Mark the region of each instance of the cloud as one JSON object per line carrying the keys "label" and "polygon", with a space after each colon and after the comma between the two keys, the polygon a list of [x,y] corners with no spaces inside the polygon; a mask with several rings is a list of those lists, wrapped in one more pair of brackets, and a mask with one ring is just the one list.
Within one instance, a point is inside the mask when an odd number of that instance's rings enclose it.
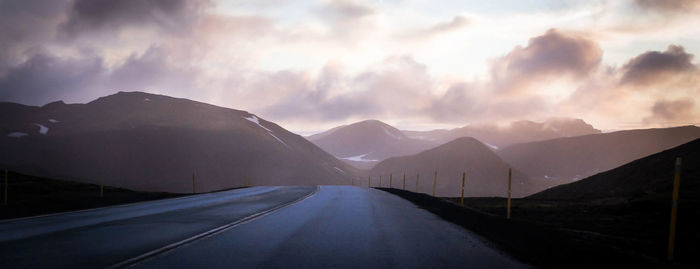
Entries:
{"label": "cloud", "polygon": [[695,123],[693,120],[697,121],[696,114],[694,112],[694,102],[689,99],[682,99],[678,100],[657,100],[651,108],[651,116],[644,118],[644,123],[659,123],[666,124],[668,123],[675,124],[682,123],[680,124]]}
{"label": "cloud", "polygon": [[367,5],[361,4],[355,1],[349,0],[332,0],[318,10],[321,15],[341,23],[345,23],[359,20],[375,14],[376,12],[373,8]]}
{"label": "cloud", "polygon": [[196,20],[198,13],[207,3],[203,0],[122,0],[118,1],[104,0],[75,0],[69,12],[67,21],[61,25],[63,37],[70,39],[88,33],[114,33],[125,27],[155,27],[173,33],[185,31]]}
{"label": "cloud", "polygon": [[361,37],[372,31],[367,31],[376,27],[374,19],[377,12],[374,7],[351,0],[331,0],[316,10],[316,14],[320,17],[327,28],[327,35],[332,38],[337,40],[341,40],[345,43],[353,43],[360,42]]}
{"label": "cloud", "polygon": [[413,35],[419,38],[427,38],[442,34],[447,33],[461,29],[468,26],[471,22],[469,19],[463,16],[455,16],[451,21],[443,22],[436,24],[429,28],[418,31]]}
{"label": "cloud", "polygon": [[544,79],[554,77],[568,76],[579,79],[584,78],[597,69],[600,65],[603,53],[599,46],[593,41],[585,38],[561,32],[555,29],[550,29],[545,34],[531,39],[526,47],[517,46],[511,52],[495,61],[491,71],[492,81],[499,90],[510,91],[517,91],[527,87],[534,82],[540,82]]}
{"label": "cloud", "polygon": [[26,104],[41,105],[64,98],[74,98],[78,96],[87,96],[98,97],[105,92],[99,92],[97,87],[106,74],[106,70],[100,57],[89,57],[78,59],[65,59],[42,53],[37,53],[20,65],[9,68],[4,71],[4,76],[0,77],[0,100],[12,101]]}
{"label": "cloud", "polygon": [[631,59],[622,68],[622,74],[621,83],[640,84],[648,84],[665,78],[669,76],[695,71],[698,68],[692,63],[693,55],[686,53],[682,46],[670,45],[665,52],[653,51],[648,51]]}
{"label": "cloud", "polygon": [[63,16],[64,10],[68,8],[70,1],[66,0],[45,1],[39,0],[9,0],[5,1],[0,1],[0,71],[4,68],[24,62],[27,58],[25,54],[29,50],[39,50],[54,37],[55,31],[55,25],[61,21]]}
{"label": "cloud", "polygon": [[181,96],[186,95],[196,95],[198,88],[196,85],[198,75],[197,71],[189,68],[185,65],[176,62],[169,56],[173,54],[164,48],[153,46],[141,55],[132,54],[123,64],[119,66],[109,73],[109,78],[104,82],[107,88],[115,90],[148,90],[158,92],[166,92],[169,94]]}
{"label": "cloud", "polygon": [[684,13],[689,12],[696,11],[700,10],[700,2],[696,0],[634,0],[635,4],[645,9],[655,11],[673,13]]}
{"label": "cloud", "polygon": [[428,74],[426,66],[414,60],[410,55],[389,56],[378,64],[359,74],[353,75],[347,74],[339,64],[328,64],[315,77],[308,74],[297,74],[291,77],[270,76],[266,83],[268,90],[263,94],[276,97],[284,96],[263,110],[261,114],[271,117],[291,121],[341,121],[349,119],[402,117],[412,117],[421,112],[431,98],[430,90],[434,87],[432,79]]}

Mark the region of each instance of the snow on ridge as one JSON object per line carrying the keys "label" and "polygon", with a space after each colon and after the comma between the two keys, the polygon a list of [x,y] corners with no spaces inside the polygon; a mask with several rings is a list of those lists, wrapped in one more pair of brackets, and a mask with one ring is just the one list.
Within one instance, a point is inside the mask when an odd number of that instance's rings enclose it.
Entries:
{"label": "snow on ridge", "polygon": [[335,169],[345,174],[345,172],[341,169],[337,167],[334,167]]}
{"label": "snow on ridge", "polygon": [[149,102],[152,100],[148,98],[144,98],[143,102],[144,101],[145,102]]}
{"label": "snow on ridge", "polygon": [[282,140],[273,134],[273,131],[267,128],[260,124],[259,119],[254,115],[249,116],[251,117],[246,117],[242,116],[242,118],[247,120],[256,124],[260,127],[264,129],[274,138],[284,145],[289,148],[288,144],[287,144]]}
{"label": "snow on ridge", "polygon": [[267,134],[269,134],[277,140],[289,148],[289,146],[282,140],[270,132]]}
{"label": "snow on ridge", "polygon": [[271,130],[267,128],[260,124],[259,119],[254,115],[250,116],[252,117],[241,117],[256,124],[262,128],[268,131],[268,132],[272,132]]}
{"label": "snow on ridge", "polygon": [[37,126],[41,129],[38,131],[43,135],[47,135],[47,134],[49,130],[49,128],[43,125],[39,124],[35,124],[37,123],[33,124]]}
{"label": "snow on ridge", "polygon": [[349,157],[338,158],[340,159],[353,161],[362,162],[375,162],[379,160],[365,159],[364,157],[370,153],[365,153],[367,154],[363,154]]}
{"label": "snow on ridge", "polygon": [[20,138],[24,136],[28,136],[28,134],[27,133],[19,132],[13,132],[6,135],[9,137]]}
{"label": "snow on ridge", "polygon": [[483,143],[485,144],[489,147],[493,149],[494,150],[498,150],[499,148],[498,146],[492,145],[488,143]]}
{"label": "snow on ridge", "polygon": [[60,121],[53,119],[52,119],[47,120],[51,123],[56,123]]}

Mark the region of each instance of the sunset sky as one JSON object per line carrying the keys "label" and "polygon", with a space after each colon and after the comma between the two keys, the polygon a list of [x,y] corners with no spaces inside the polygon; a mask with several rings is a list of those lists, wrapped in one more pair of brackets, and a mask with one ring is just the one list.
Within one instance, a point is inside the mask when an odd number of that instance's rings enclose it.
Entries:
{"label": "sunset sky", "polygon": [[245,1],[127,0],[117,1],[97,0],[0,0],[0,100],[39,106],[57,100],[82,103],[120,91],[142,91],[186,98],[248,111],[303,135],[364,119],[378,119],[404,129],[448,128],[478,123],[505,123],[515,120],[543,120],[553,117],[578,117],[603,130],[700,124],[700,71],[697,56],[700,52],[700,1],[686,0],[546,1],[420,1],[416,0],[334,1],[249,0]]}

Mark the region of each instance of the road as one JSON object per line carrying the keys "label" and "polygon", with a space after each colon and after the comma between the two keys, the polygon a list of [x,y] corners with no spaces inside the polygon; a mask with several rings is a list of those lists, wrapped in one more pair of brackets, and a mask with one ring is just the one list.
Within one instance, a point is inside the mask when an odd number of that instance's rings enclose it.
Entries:
{"label": "road", "polygon": [[473,233],[446,221],[394,195],[374,189],[346,186],[323,186],[317,187],[257,187],[171,199],[40,217],[0,222],[0,268],[30,267],[35,268],[102,268],[106,267],[171,268],[421,268],[511,268],[528,267],[493,248],[489,243]]}

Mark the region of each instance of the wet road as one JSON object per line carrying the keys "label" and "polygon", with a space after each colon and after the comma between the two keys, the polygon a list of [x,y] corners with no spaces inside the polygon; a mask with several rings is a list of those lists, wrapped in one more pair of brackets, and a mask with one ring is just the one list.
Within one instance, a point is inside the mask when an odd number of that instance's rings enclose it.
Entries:
{"label": "wet road", "polygon": [[122,206],[13,221],[0,222],[1,268],[27,267],[66,268],[86,267],[94,268],[115,266],[145,268],[430,268],[512,268],[528,267],[495,249],[486,241],[467,230],[445,221],[401,198],[379,190],[348,186],[323,186],[317,187],[260,187]]}

